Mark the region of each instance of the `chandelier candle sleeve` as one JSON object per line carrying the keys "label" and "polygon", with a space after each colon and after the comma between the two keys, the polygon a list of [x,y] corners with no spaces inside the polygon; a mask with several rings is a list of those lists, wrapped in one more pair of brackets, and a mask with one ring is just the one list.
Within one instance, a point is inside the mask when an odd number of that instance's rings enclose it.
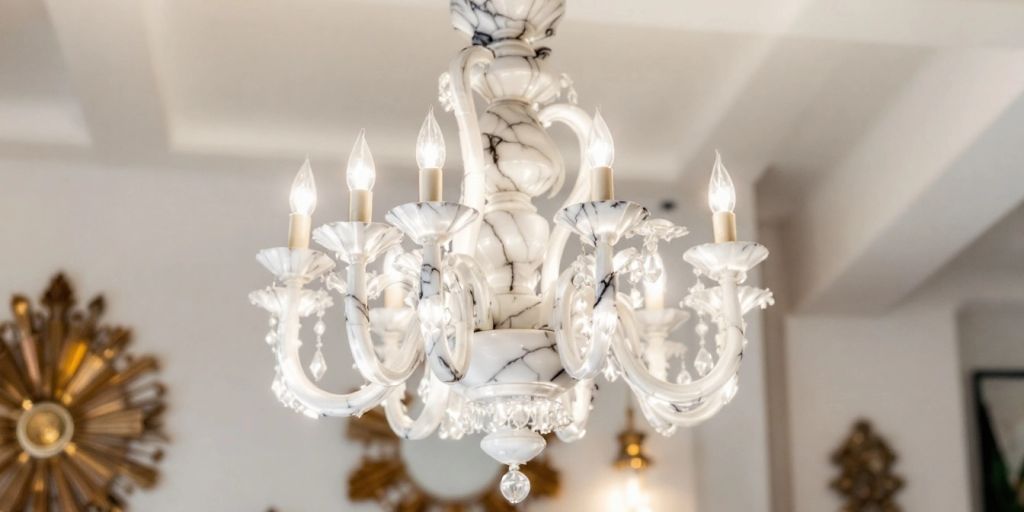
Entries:
{"label": "chandelier candle sleeve", "polygon": [[713,212],[713,223],[714,239],[716,243],[735,242],[737,238],[736,218],[734,212],[736,201],[735,187],[729,175],[722,162],[720,153],[716,150],[716,158],[711,176],[708,195],[710,208]]}
{"label": "chandelier candle sleeve", "polygon": [[[387,286],[384,290],[384,304],[386,308],[393,309],[404,307],[405,291],[402,284],[397,283]],[[384,267],[389,272],[398,273],[395,269],[397,264],[397,258],[401,251],[392,249],[385,256],[384,263]]]}
{"label": "chandelier candle sleeve", "polygon": [[587,156],[591,172],[591,200],[596,201],[609,201],[614,199],[614,181],[612,164],[614,160],[614,143],[609,128],[598,110],[593,119],[592,126],[587,142]]}
{"label": "chandelier candle sleeve", "polygon": [[365,137],[365,130],[361,130],[350,154],[347,167],[346,178],[350,193],[349,221],[369,223],[372,217],[372,190],[375,180],[375,164]]}
{"label": "chandelier candle sleeve", "polygon": [[419,166],[419,197],[421,202],[442,202],[443,172],[442,171],[446,156],[445,145],[442,133],[431,108],[419,132],[416,151],[417,162]]}
{"label": "chandelier candle sleeve", "polygon": [[308,156],[295,177],[291,190],[289,200],[291,209],[288,248],[293,249],[305,249],[309,247],[311,224],[311,217],[317,202],[317,192]]}

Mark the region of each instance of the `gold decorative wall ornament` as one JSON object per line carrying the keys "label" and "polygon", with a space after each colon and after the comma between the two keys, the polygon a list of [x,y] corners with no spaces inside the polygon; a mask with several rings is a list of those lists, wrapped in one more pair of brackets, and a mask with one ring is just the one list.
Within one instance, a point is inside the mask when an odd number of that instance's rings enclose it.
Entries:
{"label": "gold decorative wall ornament", "polygon": [[646,437],[645,433],[637,429],[635,424],[634,411],[632,407],[628,407],[626,414],[627,421],[625,430],[619,433],[618,438],[620,445],[619,453],[615,461],[615,468],[621,470],[628,470],[639,471],[647,469],[652,463],[651,459],[644,453],[643,444]]}
{"label": "gold decorative wall ornament", "polygon": [[901,512],[901,508],[895,501],[895,495],[904,485],[903,479],[893,473],[893,466],[897,457],[883,438],[877,435],[868,421],[861,420],[854,425],[852,433],[832,455],[832,462],[841,468],[841,475],[831,483],[831,487],[843,497],[844,503],[840,512]]}
{"label": "gold decorative wall ornament", "polygon": [[[348,477],[348,497],[353,502],[376,501],[384,511],[395,512],[515,512],[523,509],[523,504],[518,505],[511,504],[503,497],[498,485],[501,476],[496,474],[493,482],[479,492],[463,498],[452,499],[439,496],[422,487],[411,475],[401,454],[401,440],[392,431],[382,410],[378,408],[367,413],[360,418],[353,417],[349,420],[346,434],[349,439],[362,443],[366,449],[360,464]],[[559,473],[549,462],[545,455],[520,468],[533,484],[530,499],[557,496],[561,479]]]}
{"label": "gold decorative wall ornament", "polygon": [[124,511],[124,496],[135,487],[152,488],[159,474],[153,466],[164,455],[158,444],[167,440],[161,432],[164,386],[153,378],[158,362],[150,355],[136,358],[124,353],[131,340],[129,329],[98,325],[105,306],[102,296],[92,300],[84,311],[74,310],[75,297],[64,275],[56,275],[42,298],[43,311],[35,311],[27,298],[17,295],[12,298],[13,321],[0,323],[0,512],[49,511]]}

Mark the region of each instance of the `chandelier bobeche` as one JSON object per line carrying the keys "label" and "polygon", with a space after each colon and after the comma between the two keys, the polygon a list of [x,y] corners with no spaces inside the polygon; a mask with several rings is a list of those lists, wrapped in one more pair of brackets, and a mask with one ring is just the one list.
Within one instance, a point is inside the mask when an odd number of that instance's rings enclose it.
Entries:
{"label": "chandelier bobeche", "polygon": [[[504,497],[515,504],[526,498],[531,483],[518,469],[545,449],[543,434],[553,432],[566,442],[583,437],[597,377],[626,381],[651,426],[665,436],[710,417],[735,396],[745,339],[743,314],[773,302],[769,291],[742,285],[747,272],[766,258],[768,251],[758,243],[736,241],[734,188],[720,158],[715,161],[709,192],[716,241],[691,248],[682,257],[695,268],[696,282],[678,308],[664,306],[666,277],[658,244],[687,234],[686,229],[650,216],[642,205],[614,198],[612,136],[599,113],[592,117],[577,105],[568,77],[555,78],[544,66],[549,50],[535,43],[552,35],[565,10],[564,0],[451,0],[453,26],[472,36],[473,44],[460,52],[440,81],[440,103],[457,118],[464,170],[460,203],[441,201],[444,140],[431,112],[421,130],[416,150],[420,173],[420,200],[391,208],[384,223],[370,221],[375,164],[361,132],[349,158],[350,220],[320,226],[311,237],[345,267],[341,274],[327,254],[309,248],[311,217],[317,201],[314,180],[307,161],[296,177],[291,194],[291,227],[288,246],[262,250],[257,259],[276,276],[275,284],[250,296],[272,315],[267,339],[278,360],[273,390],[282,403],[311,417],[359,415],[381,404],[392,428],[402,438],[421,439],[433,434],[454,439],[481,432],[481,449],[510,468],[500,483]],[[325,310],[334,304],[332,290],[344,301],[345,327],[355,364],[366,383],[347,395],[328,392],[316,385],[328,367],[321,351]],[[580,142],[582,163],[576,182],[552,227],[531,202],[534,197],[559,192],[566,176],[563,160],[545,128],[556,122],[569,126]],[[300,359],[301,320],[315,315],[316,350],[307,374]],[[667,339],[693,312],[698,353],[688,358],[682,344]],[[410,417],[404,401],[407,383],[424,361],[426,366],[415,393],[425,403],[417,417]],[[562,269],[565,246],[574,234],[581,242],[581,254]],[[478,118],[473,93],[484,99],[486,110]],[[409,252],[400,247],[405,236],[419,248]],[[712,324],[716,330],[712,343],[705,342]],[[622,247],[631,238],[639,247]],[[376,262],[380,271],[367,271]]]}

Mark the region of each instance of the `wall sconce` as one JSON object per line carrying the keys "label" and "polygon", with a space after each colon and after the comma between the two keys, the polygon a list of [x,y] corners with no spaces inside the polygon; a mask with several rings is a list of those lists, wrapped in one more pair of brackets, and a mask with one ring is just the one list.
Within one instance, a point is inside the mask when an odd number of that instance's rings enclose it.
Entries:
{"label": "wall sconce", "polygon": [[619,487],[613,494],[609,510],[620,512],[652,512],[649,497],[644,487],[643,474],[653,461],[645,454],[643,443],[647,435],[635,427],[633,406],[628,406],[626,413],[626,427],[618,436],[620,447],[619,453],[614,463],[615,467],[621,476]]}

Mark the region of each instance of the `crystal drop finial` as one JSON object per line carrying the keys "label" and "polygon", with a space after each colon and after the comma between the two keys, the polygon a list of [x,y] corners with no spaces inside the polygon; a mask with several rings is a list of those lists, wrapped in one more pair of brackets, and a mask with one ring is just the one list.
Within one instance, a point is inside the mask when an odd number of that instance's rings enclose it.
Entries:
{"label": "crystal drop finial", "polygon": [[722,390],[722,394],[723,402],[726,404],[730,403],[736,395],[738,391],[738,376],[734,375],[725,385]]}
{"label": "crystal drop finial", "polygon": [[643,264],[644,278],[649,283],[653,283],[660,279],[664,271],[663,260],[657,252],[649,252],[644,257]]}
{"label": "crystal drop finial", "polygon": [[708,374],[714,366],[714,362],[711,354],[707,351],[705,347],[702,346],[696,357],[694,363],[694,367],[700,376],[704,376]]}
{"label": "crystal drop finial", "polygon": [[317,350],[309,367],[310,370],[315,380],[320,381],[326,372],[327,368],[325,359],[321,351]]}
{"label": "crystal drop finial", "polygon": [[504,497],[512,504],[518,504],[525,500],[529,494],[531,486],[529,479],[523,473],[519,471],[517,466],[510,466],[509,470],[502,478],[500,484],[500,489]]}
{"label": "crystal drop finial", "polygon": [[682,368],[676,378],[676,384],[689,384],[693,380],[691,375],[686,368]]}

